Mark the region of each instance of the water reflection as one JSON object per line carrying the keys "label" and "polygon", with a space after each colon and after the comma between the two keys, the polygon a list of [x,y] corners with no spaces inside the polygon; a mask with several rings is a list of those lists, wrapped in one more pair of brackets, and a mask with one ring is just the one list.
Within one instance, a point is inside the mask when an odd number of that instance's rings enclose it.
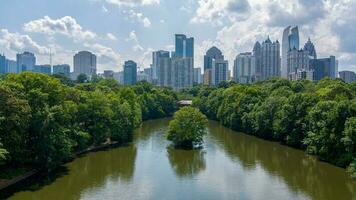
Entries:
{"label": "water reflection", "polygon": [[281,145],[273,142],[269,142],[247,135],[234,132],[222,126],[215,122],[210,122],[209,129],[211,139],[215,141],[229,156],[233,160],[240,163],[245,170],[252,171],[259,167],[261,167],[271,175],[279,178],[287,184],[290,189],[297,193],[305,193],[313,199],[333,200],[338,199],[356,199],[356,182],[351,180],[344,171],[345,170],[319,161],[314,157],[306,155],[304,152]]}
{"label": "water reflection", "polygon": [[167,152],[170,164],[177,176],[182,177],[192,178],[193,177],[206,168],[206,164],[204,155],[205,153],[201,150],[193,150],[175,149],[172,147],[168,148],[167,147]]}

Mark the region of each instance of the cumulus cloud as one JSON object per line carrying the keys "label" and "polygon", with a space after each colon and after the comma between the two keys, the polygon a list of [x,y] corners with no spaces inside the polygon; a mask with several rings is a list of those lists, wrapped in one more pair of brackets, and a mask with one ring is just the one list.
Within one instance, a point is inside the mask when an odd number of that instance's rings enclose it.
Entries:
{"label": "cumulus cloud", "polygon": [[117,37],[111,33],[107,33],[106,37],[108,40],[117,41]]}
{"label": "cumulus cloud", "polygon": [[142,24],[146,28],[151,26],[151,22],[148,17],[145,17],[142,13],[138,12],[136,12],[132,9],[128,11],[124,10],[123,13],[128,16],[129,19],[134,22],[138,22]]}
{"label": "cumulus cloud", "polygon": [[6,29],[1,29],[0,32],[0,46],[10,52],[16,52],[29,51],[33,52],[37,54],[48,54],[50,51],[48,47],[42,46],[37,43],[28,35],[24,35],[17,33],[12,33],[10,32]]}
{"label": "cumulus cloud", "polygon": [[121,60],[121,57],[119,53],[115,52],[112,48],[105,46],[101,44],[96,43],[92,44],[88,43],[84,43],[84,47],[91,51],[97,56],[98,66],[98,71],[102,72],[104,70],[109,69],[118,71],[118,66]]}
{"label": "cumulus cloud", "polygon": [[132,7],[137,6],[142,6],[149,5],[160,4],[160,0],[103,0],[108,3],[113,4],[120,6],[128,6]]}
{"label": "cumulus cloud", "polygon": [[126,41],[131,42],[133,43],[132,50],[135,51],[144,51],[144,48],[141,46],[135,31],[134,30],[130,32],[128,38],[127,37]]}
{"label": "cumulus cloud", "polygon": [[98,37],[97,36],[94,32],[88,30],[84,30],[82,26],[81,25],[77,23],[76,19],[70,16],[66,16],[58,19],[52,19],[48,16],[44,16],[43,18],[36,20],[31,21],[25,24],[23,29],[27,32],[37,33],[41,33],[46,34],[52,36],[56,34],[60,34],[72,38],[77,41],[88,40],[94,39]]}

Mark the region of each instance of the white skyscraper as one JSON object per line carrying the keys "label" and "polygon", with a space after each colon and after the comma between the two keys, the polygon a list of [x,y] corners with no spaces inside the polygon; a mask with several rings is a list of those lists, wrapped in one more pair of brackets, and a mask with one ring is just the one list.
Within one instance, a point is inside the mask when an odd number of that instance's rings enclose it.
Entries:
{"label": "white skyscraper", "polygon": [[261,80],[265,80],[272,77],[279,77],[281,73],[281,64],[280,49],[280,45],[278,41],[276,41],[272,43],[270,39],[268,38],[267,40],[262,43],[261,68]]}
{"label": "white skyscraper", "polygon": [[89,77],[90,77],[97,72],[97,60],[96,55],[95,55],[90,52],[86,51],[82,51],[75,54],[74,59],[74,78],[75,78],[80,74],[85,74]]}
{"label": "white skyscraper", "polygon": [[295,49],[299,50],[299,31],[298,26],[293,27],[289,26],[284,30],[283,34],[282,47],[281,70],[281,76],[285,78],[287,78],[289,73],[288,68],[288,57],[287,59],[288,53],[289,51],[295,48]]}
{"label": "white skyscraper", "polygon": [[32,71],[34,66],[36,65],[36,58],[34,54],[29,52],[25,52],[21,54],[17,54],[16,58],[17,60],[17,72],[20,73],[23,71]]}
{"label": "white skyscraper", "polygon": [[234,62],[234,69],[233,67],[234,78],[235,82],[240,83],[253,83],[256,79],[256,73],[255,58],[251,52],[246,52],[248,53],[242,53],[237,56]]}

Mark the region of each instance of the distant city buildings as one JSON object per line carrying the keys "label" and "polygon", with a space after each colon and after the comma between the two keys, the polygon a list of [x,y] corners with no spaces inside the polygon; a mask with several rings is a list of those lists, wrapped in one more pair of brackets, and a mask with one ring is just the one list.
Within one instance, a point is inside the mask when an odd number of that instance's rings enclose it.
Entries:
{"label": "distant city buildings", "polygon": [[347,83],[351,83],[356,81],[356,73],[352,71],[340,71],[339,73],[339,77],[344,81]]}
{"label": "distant city buildings", "polygon": [[211,79],[211,85],[217,86],[218,85],[223,82],[227,82],[229,79],[229,72],[228,61],[226,60],[217,59],[216,61],[214,58],[213,63],[213,65]]}
{"label": "distant city buildings", "polygon": [[7,73],[6,58],[4,55],[0,55],[0,75],[3,74]]}
{"label": "distant city buildings", "polygon": [[6,59],[6,73],[15,73],[19,72],[17,70],[17,62],[14,60],[12,60]]}
{"label": "distant city buildings", "polygon": [[32,67],[34,68],[33,69],[32,71],[36,73],[40,73],[50,75],[52,74],[51,69],[51,65],[36,65]]}
{"label": "distant city buildings", "polygon": [[71,76],[70,75],[70,66],[67,64],[63,64],[59,65],[54,65],[53,68],[53,74],[61,74],[67,77]]}
{"label": "distant city buildings", "polygon": [[203,79],[201,71],[201,68],[194,68],[193,77],[193,85],[198,85],[202,83],[203,82],[202,78]]}
{"label": "distant city buildings", "polygon": [[287,55],[288,76],[289,81],[290,80],[300,80],[304,79],[309,80],[313,80],[313,72],[310,68],[310,59],[309,52],[306,50],[302,50],[304,49],[299,50],[295,48],[294,48],[288,52]]}
{"label": "distant city buildings", "polygon": [[154,68],[152,68],[152,74],[156,74],[156,76],[152,75],[152,79],[157,81],[154,82],[159,86],[161,87],[170,86],[171,86],[171,79],[172,67],[171,63],[172,63],[169,52],[161,50],[162,51],[159,51],[153,52],[153,62],[152,66],[154,66],[156,72],[154,72]]}
{"label": "distant city buildings", "polygon": [[236,58],[234,62],[233,74],[234,80],[237,83],[242,83],[246,84],[255,82],[256,80],[256,60],[254,55],[250,52],[245,52],[247,53],[240,53]]}
{"label": "distant city buildings", "polygon": [[127,61],[125,61],[124,68],[124,85],[133,85],[137,83],[137,63],[131,60]]}
{"label": "distant city buildings", "polygon": [[24,71],[32,71],[34,66],[36,65],[36,58],[34,54],[29,52],[25,52],[21,54],[17,54],[16,58],[17,66],[17,73],[20,73]]}
{"label": "distant city buildings", "polygon": [[73,59],[74,65],[73,64],[74,68],[73,76],[74,80],[79,74],[85,74],[90,78],[92,75],[97,73],[97,57],[93,53],[86,51],[81,51],[76,54],[75,54]]}
{"label": "distant city buildings", "polygon": [[104,70],[103,77],[106,79],[110,78],[114,78],[114,71],[112,70]]}
{"label": "distant city buildings", "polygon": [[224,59],[224,55],[222,54],[221,50],[214,46],[213,45],[206,53],[204,57],[204,84],[209,85],[217,85],[221,82],[224,81],[228,81],[229,77],[228,68],[228,61]]}

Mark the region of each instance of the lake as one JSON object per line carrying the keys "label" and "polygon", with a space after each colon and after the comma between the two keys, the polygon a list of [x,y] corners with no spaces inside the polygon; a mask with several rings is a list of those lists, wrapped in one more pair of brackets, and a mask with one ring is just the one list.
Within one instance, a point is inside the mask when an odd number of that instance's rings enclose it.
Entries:
{"label": "lake", "polygon": [[356,200],[356,181],[352,181],[343,169],[317,160],[315,157],[307,155],[302,151],[233,131],[222,126],[218,122],[210,121],[208,128],[209,133],[204,139],[204,147],[199,150],[175,150],[170,147],[170,143],[166,139],[166,131],[170,119],[161,119],[146,122],[135,131],[132,144],[125,146],[102,151],[89,153],[80,157],[65,165],[65,171],[56,176],[48,179],[45,184],[33,183],[12,194],[9,199],[16,200],[42,199],[49,200],[83,199],[88,200],[117,199],[124,200],[147,199],[152,200],[201,199],[212,200],[219,199],[264,200],[271,199],[275,200],[298,199],[333,200]]}

